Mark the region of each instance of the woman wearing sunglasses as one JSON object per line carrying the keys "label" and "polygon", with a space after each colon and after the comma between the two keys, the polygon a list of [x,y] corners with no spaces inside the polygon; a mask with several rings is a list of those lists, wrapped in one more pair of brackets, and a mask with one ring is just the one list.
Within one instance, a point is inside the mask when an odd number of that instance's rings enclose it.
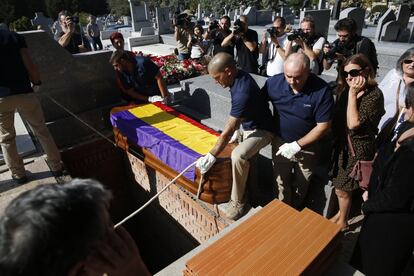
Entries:
{"label": "woman wearing sunglasses", "polygon": [[382,118],[378,127],[381,129],[386,128],[394,129],[401,116],[402,112],[401,112],[404,107],[404,101],[406,94],[406,87],[409,83],[414,82],[414,47],[407,50],[401,55],[396,64],[396,68],[389,71],[379,85],[379,86],[384,95],[384,105],[386,113]]}
{"label": "woman wearing sunglasses", "polygon": [[347,59],[341,67],[339,73],[339,79],[336,93],[337,99],[332,127],[334,138],[331,175],[336,194],[338,198],[339,208],[339,212],[330,220],[339,225],[343,228],[347,227],[348,214],[351,206],[352,198],[352,192],[359,188],[359,182],[349,176],[355,164],[359,160],[373,160],[375,153],[375,138],[378,132],[377,127],[381,117],[384,113],[384,102],[382,93],[375,80],[373,67],[363,54],[356,54]]}

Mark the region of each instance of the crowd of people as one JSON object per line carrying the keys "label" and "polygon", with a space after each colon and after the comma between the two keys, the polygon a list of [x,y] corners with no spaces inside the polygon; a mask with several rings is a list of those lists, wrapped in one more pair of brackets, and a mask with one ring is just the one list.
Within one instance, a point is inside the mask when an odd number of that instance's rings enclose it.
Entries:
{"label": "crowd of people", "polygon": [[[414,48],[409,49],[399,58],[395,69],[391,70],[378,85],[376,78],[378,62],[374,43],[367,38],[357,34],[355,21],[346,17],[335,24],[338,39],[328,44],[324,37],[315,32],[315,21],[309,16],[300,21],[300,30],[288,30],[284,17],[276,17],[271,27],[264,32],[260,43],[256,32],[249,28],[247,17],[241,15],[231,29],[230,17],[224,16],[217,22],[212,22],[206,31],[199,25],[191,26],[191,12],[185,11],[176,18],[174,36],[177,41],[177,55],[180,60],[209,56],[208,73],[221,87],[230,88],[231,110],[223,131],[209,153],[199,159],[196,164],[203,175],[214,165],[217,156],[228,143],[238,142],[231,155],[233,182],[230,202],[222,207],[228,218],[236,220],[246,214],[250,207],[246,186],[252,159],[266,145],[271,144],[274,179],[278,189],[278,199],[298,209],[303,207],[313,175],[322,155],[329,151],[329,173],[338,201],[338,211],[330,220],[346,230],[354,190],[364,189],[362,211],[365,217],[353,259],[355,266],[368,275],[412,274],[414,265],[413,251],[414,245],[414,189],[410,167],[414,158]],[[148,273],[140,258],[137,248],[123,248],[130,237],[122,230],[114,232],[106,214],[108,195],[97,183],[79,183],[75,181],[71,186],[40,188],[24,195],[11,204],[0,221],[0,257],[0,268],[9,267],[9,275],[22,275],[40,263],[49,264],[53,275],[62,275],[61,268],[71,275],[103,275],[102,267],[116,260],[96,249],[97,244],[122,255],[125,249],[131,263],[112,263],[112,268],[124,269],[133,268]],[[60,156],[44,131],[44,120],[38,103],[30,98],[41,82],[21,36],[9,31],[0,31],[1,52],[6,60],[15,60],[15,74],[10,74],[10,67],[0,73],[0,142],[14,179],[23,179],[24,165],[16,156],[12,113],[10,107],[25,111],[24,102],[29,99],[39,117],[27,119],[41,130],[38,134],[45,137],[43,145],[56,172],[61,170]],[[110,38],[115,50],[110,59],[110,63],[116,72],[117,85],[126,101],[135,103],[165,101],[168,97],[168,90],[157,66],[148,58],[124,50],[124,37],[119,33],[113,33]],[[86,234],[94,228],[94,238],[87,237],[70,259],[59,268],[53,258],[58,258],[59,251],[49,259],[44,259],[40,250],[35,257],[23,249],[28,246],[37,246],[46,252],[50,248],[41,246],[44,237],[39,238],[34,225],[37,215],[40,222],[57,221],[65,233],[74,233],[63,224],[66,214],[70,221],[82,213],[83,220],[73,220],[72,224],[88,222],[94,224],[84,228]],[[72,53],[84,52],[86,47],[82,34],[77,31],[74,17],[62,12],[59,17],[63,31],[58,42]],[[69,213],[56,204],[56,211],[39,205],[38,197],[67,203],[79,201],[80,206],[91,206],[91,213],[77,212],[75,207]],[[325,69],[329,69],[335,63],[338,74],[334,89],[318,76]],[[266,75],[267,81],[261,88],[249,73]],[[94,38],[97,31],[92,16],[88,32]],[[29,229],[23,240],[17,239],[23,229]],[[259,51],[263,56],[262,67],[258,63]],[[49,275],[40,270],[39,275]]]}

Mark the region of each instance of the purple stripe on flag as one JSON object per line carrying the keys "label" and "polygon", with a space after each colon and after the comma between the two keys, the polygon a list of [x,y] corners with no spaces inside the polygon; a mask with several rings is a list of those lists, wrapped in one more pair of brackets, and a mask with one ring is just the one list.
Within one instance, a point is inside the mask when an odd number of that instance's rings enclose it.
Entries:
{"label": "purple stripe on flag", "polygon": [[[110,118],[112,125],[118,128],[122,134],[126,136],[131,141],[138,145],[147,149],[155,156],[164,163],[179,173],[200,157],[202,156],[161,131],[136,117],[128,111],[122,111],[112,114]],[[195,165],[188,170],[183,175],[191,181],[195,181]]]}

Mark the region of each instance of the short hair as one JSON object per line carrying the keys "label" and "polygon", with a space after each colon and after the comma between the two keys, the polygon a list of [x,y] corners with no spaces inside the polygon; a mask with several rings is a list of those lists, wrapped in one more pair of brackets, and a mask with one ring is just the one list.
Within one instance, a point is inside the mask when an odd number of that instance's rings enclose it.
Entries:
{"label": "short hair", "polygon": [[70,16],[71,14],[70,12],[66,10],[63,10],[59,12],[58,15],[58,19],[59,23],[60,21],[61,16]]}
{"label": "short hair", "polygon": [[338,22],[334,25],[334,29],[337,31],[347,31],[352,34],[355,34],[357,30],[357,25],[354,19],[350,18],[344,18],[337,21]]}
{"label": "short hair", "polygon": [[286,26],[286,22],[285,18],[280,16],[276,16],[273,21],[274,24],[276,21],[280,21],[282,25],[282,26]]}
{"label": "short hair", "polygon": [[338,93],[341,93],[344,89],[348,88],[348,83],[347,85],[346,79],[343,74],[344,70],[344,67],[348,65],[349,64],[354,64],[358,65],[363,69],[368,69],[367,86],[368,88],[372,88],[378,85],[375,79],[375,75],[373,67],[371,63],[367,57],[363,54],[355,54],[344,61],[340,68],[339,73],[339,77],[337,89]]}
{"label": "short hair", "polygon": [[226,19],[230,24],[231,22],[231,20],[229,16],[225,15],[221,17],[220,20],[222,19]]}
{"label": "short hair", "polygon": [[119,62],[120,60],[131,61],[131,58],[128,52],[121,50],[117,50],[113,52],[110,58],[109,63],[113,64],[115,62]]}
{"label": "short hair", "polygon": [[403,74],[403,69],[402,65],[404,60],[410,57],[414,57],[414,47],[407,49],[399,58],[397,61],[396,66],[396,70],[401,74]]}
{"label": "short hair", "polygon": [[214,72],[224,72],[225,68],[236,68],[236,63],[233,58],[230,54],[224,52],[220,52],[215,55],[211,60],[208,65],[208,71],[209,73]]}
{"label": "short hair", "polygon": [[245,15],[240,15],[239,18],[241,20],[247,23],[248,23],[248,17]]}
{"label": "short hair", "polygon": [[310,60],[308,56],[303,53],[293,53],[289,55],[285,61],[285,64],[290,63],[298,63],[299,61],[303,63],[303,64],[304,69],[306,69],[310,70]]}
{"label": "short hair", "polygon": [[115,39],[120,39],[124,40],[124,38],[122,34],[118,32],[113,32],[110,36],[110,40],[113,45]]}
{"label": "short hair", "polygon": [[53,184],[42,185],[21,194],[10,203],[0,219],[0,266],[3,276],[36,275],[50,276],[55,275],[66,275],[78,263],[92,254],[98,241],[103,239],[108,227],[102,213],[108,206],[111,197],[110,192],[106,190],[96,181],[89,179],[75,179],[65,185]]}
{"label": "short hair", "polygon": [[202,35],[204,33],[204,29],[201,24],[198,24],[194,26],[194,30],[196,28],[200,29]]}
{"label": "short hair", "polygon": [[313,30],[314,28],[315,30],[315,22],[312,16],[308,15],[304,17],[300,23],[301,24],[307,22],[309,23]]}

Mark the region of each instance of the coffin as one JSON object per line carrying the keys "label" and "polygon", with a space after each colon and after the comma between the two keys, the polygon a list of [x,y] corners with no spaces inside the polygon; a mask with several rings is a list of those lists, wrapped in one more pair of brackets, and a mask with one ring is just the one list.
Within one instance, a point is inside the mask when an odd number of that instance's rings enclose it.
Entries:
{"label": "coffin", "polygon": [[[116,144],[121,148],[139,158],[147,165],[171,179],[177,176],[182,170],[201,156],[205,155],[213,146],[220,134],[195,121],[160,103],[133,105],[112,108],[111,117]],[[204,201],[213,204],[227,202],[230,198],[232,182],[231,165],[231,152],[235,145],[230,143],[217,158],[216,163],[203,178],[199,198]],[[175,182],[191,193],[197,195],[201,175],[198,169],[193,167]]]}

